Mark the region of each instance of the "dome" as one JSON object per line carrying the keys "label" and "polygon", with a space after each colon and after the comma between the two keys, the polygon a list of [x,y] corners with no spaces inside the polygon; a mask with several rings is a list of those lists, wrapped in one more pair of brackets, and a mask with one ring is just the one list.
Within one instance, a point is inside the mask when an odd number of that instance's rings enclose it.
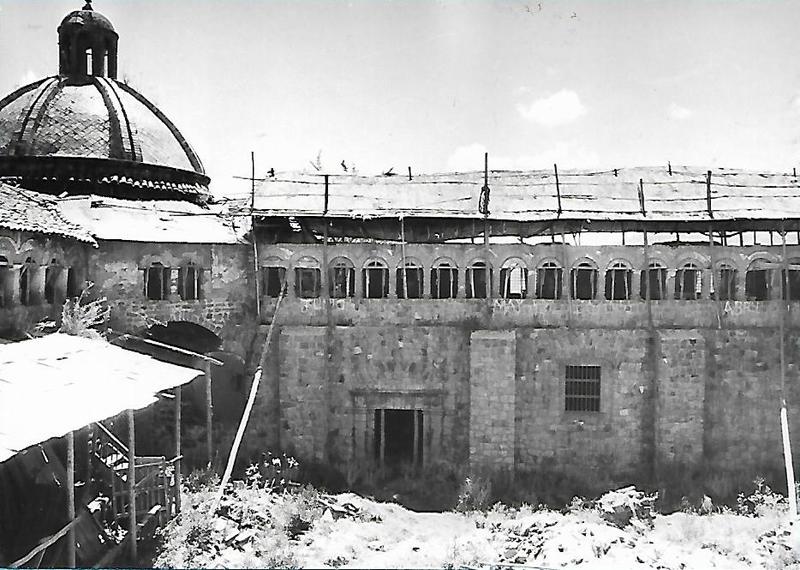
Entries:
{"label": "dome", "polygon": [[172,122],[154,105],[130,86],[116,80],[118,36],[109,20],[91,8],[91,0],[81,10],[73,11],[64,18],[59,27],[59,74],[23,87],[0,100],[0,177],[14,177],[31,189],[48,192],[89,193],[107,194],[132,198],[155,199],[160,197],[197,199],[207,195],[208,178],[198,156]]}
{"label": "dome", "polygon": [[[95,179],[116,175],[138,179],[159,180],[204,187],[209,183],[200,159],[176,127],[157,107],[128,85],[107,77],[90,76],[77,82],[64,77],[50,77],[22,88],[0,101],[0,175],[26,175],[18,169],[9,170],[10,162],[21,166],[26,162],[36,165],[41,174],[56,176],[60,174]],[[90,159],[77,162],[69,159]]]}

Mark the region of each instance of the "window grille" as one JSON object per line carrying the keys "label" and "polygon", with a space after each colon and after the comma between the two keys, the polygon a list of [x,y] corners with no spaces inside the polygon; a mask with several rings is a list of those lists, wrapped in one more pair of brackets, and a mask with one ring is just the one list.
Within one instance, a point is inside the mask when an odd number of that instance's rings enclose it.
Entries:
{"label": "window grille", "polygon": [[788,261],[788,291],[786,287],[787,283],[787,271],[782,269],[781,274],[782,277],[781,282],[782,296],[784,300],[790,300],[795,301],[800,300],[800,260],[796,259],[792,259]]}
{"label": "window grille", "polygon": [[162,265],[160,262],[154,262],[145,271],[145,297],[150,300],[168,300],[170,291],[170,281],[171,269]]}
{"label": "window grille", "polygon": [[397,298],[421,298],[423,295],[423,290],[424,272],[422,267],[414,261],[406,261],[404,265],[398,268],[396,274]]}
{"label": "window grille", "polygon": [[197,267],[195,263],[190,262],[179,269],[179,281],[178,286],[180,295],[182,300],[197,300],[201,298],[201,289],[202,269]]}
{"label": "window grille", "polygon": [[608,300],[629,300],[631,297],[631,283],[632,271],[629,266],[621,262],[617,262],[606,271],[605,278],[605,298]]}
{"label": "window grille", "polygon": [[346,258],[339,258],[332,261],[329,271],[330,291],[331,298],[343,298],[354,297],[355,285],[355,272],[352,264]]}
{"label": "window grille", "polygon": [[572,298],[582,300],[590,300],[596,298],[597,286],[597,270],[593,265],[588,262],[582,262],[572,270],[572,291],[571,289]]}
{"label": "window grille", "polygon": [[261,268],[261,292],[263,296],[274,298],[279,297],[285,281],[286,268],[280,266],[265,266]]}
{"label": "window grille", "polygon": [[660,300],[665,299],[666,293],[666,287],[667,269],[659,263],[655,262],[650,264],[648,269],[641,272],[640,283],[640,295],[642,299],[647,299],[648,291],[650,296],[650,300]]}
{"label": "window grille", "polygon": [[769,262],[766,260],[756,260],[748,269],[745,276],[745,296],[748,301],[761,301],[770,299],[770,294],[772,277],[771,270],[766,267]]}
{"label": "window grille", "polygon": [[554,261],[549,261],[542,264],[537,270],[536,297],[540,299],[549,299],[556,300],[561,298],[562,294],[563,269]]}
{"label": "window grille", "polygon": [[319,297],[320,291],[320,269],[308,267],[295,267],[295,292],[297,297],[302,298],[315,298]]}
{"label": "window grille", "polygon": [[716,283],[712,282],[712,287],[717,289],[712,291],[712,296],[720,300],[733,300],[736,298],[737,278],[737,269],[728,265],[721,265],[718,270]]}
{"label": "window grille", "polygon": [[503,265],[500,272],[501,297],[512,299],[521,299],[526,297],[528,285],[527,266],[520,260],[508,260]]}
{"label": "window grille", "polygon": [[466,269],[466,298],[487,298],[491,282],[491,268],[483,261],[475,261]]}
{"label": "window grille", "polygon": [[13,287],[13,272],[11,266],[6,257],[0,255],[0,308],[6,308],[11,306]]}
{"label": "window grille", "polygon": [[389,271],[384,262],[377,260],[368,262],[364,267],[362,274],[363,278],[364,294],[365,298],[383,298],[388,297],[389,289]]}
{"label": "window grille", "polygon": [[702,286],[702,272],[700,268],[693,263],[688,263],[677,270],[675,280],[675,299],[682,300],[696,300],[701,298]]}
{"label": "window grille", "polygon": [[431,271],[431,296],[435,299],[454,298],[457,296],[458,282],[458,270],[456,266],[448,261],[443,261],[436,264]]}
{"label": "window grille", "polygon": [[565,375],[565,411],[600,412],[600,402],[601,370],[600,366],[588,365],[567,365]]}

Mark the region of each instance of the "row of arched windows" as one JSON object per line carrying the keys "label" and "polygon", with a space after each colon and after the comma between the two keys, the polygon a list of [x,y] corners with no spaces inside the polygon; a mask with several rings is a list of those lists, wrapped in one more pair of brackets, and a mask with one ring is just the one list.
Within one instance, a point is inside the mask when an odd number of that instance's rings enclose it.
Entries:
{"label": "row of arched windows", "polygon": [[169,300],[171,294],[178,294],[181,300],[197,300],[202,298],[203,278],[203,269],[193,262],[187,262],[176,268],[169,267],[156,260],[150,264],[144,271],[144,295],[147,300]]}
{"label": "row of arched windows", "polygon": [[[509,258],[500,266],[498,296],[510,299],[532,298],[558,300],[566,297],[579,300],[605,299],[610,300],[652,299],[698,300],[704,297],[722,300],[737,300],[739,282],[738,269],[728,262],[717,263],[713,279],[709,270],[696,261],[686,261],[672,271],[660,261],[652,261],[646,269],[635,270],[632,264],[624,260],[617,260],[608,265],[602,275],[596,263],[589,259],[580,260],[567,271],[556,259],[545,260],[532,270],[520,258]],[[454,298],[459,295],[459,278],[464,277],[464,297],[469,298],[488,298],[493,282],[493,268],[482,260],[473,261],[462,274],[454,261],[444,258],[435,261],[429,271],[414,258],[408,258],[395,268],[393,277],[389,266],[383,259],[368,260],[360,269],[361,295],[366,298],[384,298],[390,295],[390,279],[394,280],[394,294],[399,298],[423,298],[427,293],[434,299]],[[800,300],[800,260],[789,261],[788,288],[784,286],[784,273],[775,269],[781,266],[766,259],[755,259],[746,270],[744,298],[748,300],[765,300],[777,297],[779,290],[783,298]],[[294,263],[294,294],[301,298],[318,298],[321,294],[323,283],[320,264],[315,258],[306,256]],[[355,297],[357,272],[353,263],[345,257],[337,257],[328,264],[328,295],[333,298]],[[278,297],[287,279],[285,262],[278,258],[268,258],[261,266],[260,289],[262,295]]]}
{"label": "row of arched windows", "polygon": [[33,257],[27,257],[24,263],[16,266],[9,262],[7,257],[0,255],[0,308],[9,308],[16,305],[29,306],[43,304],[57,304],[63,302],[66,298],[77,297],[80,293],[83,284],[74,268],[65,266],[53,257],[48,265],[40,266]]}

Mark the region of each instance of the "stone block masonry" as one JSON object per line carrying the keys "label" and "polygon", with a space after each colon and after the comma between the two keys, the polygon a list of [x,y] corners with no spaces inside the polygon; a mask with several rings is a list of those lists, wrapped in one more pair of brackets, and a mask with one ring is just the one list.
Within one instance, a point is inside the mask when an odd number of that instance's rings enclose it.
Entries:
{"label": "stone block masonry", "polygon": [[474,331],[470,337],[470,405],[469,452],[470,468],[481,470],[486,469],[493,470],[514,469],[515,438],[516,338],[514,331]]}

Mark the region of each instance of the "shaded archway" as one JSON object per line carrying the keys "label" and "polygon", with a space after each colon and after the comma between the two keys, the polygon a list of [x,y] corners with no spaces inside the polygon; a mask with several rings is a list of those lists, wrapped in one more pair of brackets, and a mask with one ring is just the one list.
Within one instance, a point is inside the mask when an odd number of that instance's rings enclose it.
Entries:
{"label": "shaded archway", "polygon": [[147,337],[160,342],[202,354],[217,350],[221,345],[222,341],[214,332],[200,325],[185,321],[171,321],[164,324],[157,324],[150,327],[147,332]]}

